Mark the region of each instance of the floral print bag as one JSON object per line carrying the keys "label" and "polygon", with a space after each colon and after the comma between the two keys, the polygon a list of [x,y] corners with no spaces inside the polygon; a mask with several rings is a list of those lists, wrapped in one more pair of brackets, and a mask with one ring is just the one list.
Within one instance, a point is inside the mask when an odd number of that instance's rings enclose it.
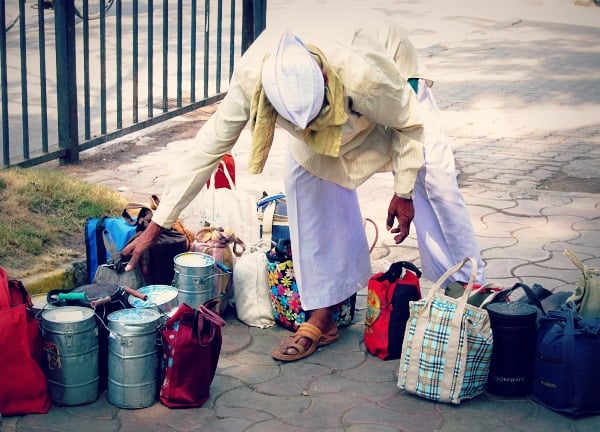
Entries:
{"label": "floral print bag", "polygon": [[[294,273],[290,240],[282,238],[267,254],[267,263],[271,302],[275,321],[278,325],[295,332],[300,325],[307,320],[307,313],[303,311]],[[334,319],[339,327],[350,325],[354,317],[356,294],[333,307]]]}

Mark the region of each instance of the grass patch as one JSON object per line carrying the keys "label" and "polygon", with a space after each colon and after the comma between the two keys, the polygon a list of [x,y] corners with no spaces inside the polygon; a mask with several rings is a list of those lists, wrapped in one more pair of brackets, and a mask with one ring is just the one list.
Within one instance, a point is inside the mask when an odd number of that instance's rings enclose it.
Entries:
{"label": "grass patch", "polygon": [[40,168],[11,168],[0,170],[0,266],[4,267],[11,278],[22,278],[36,273],[61,267],[75,260],[85,258],[84,224],[87,218],[95,218],[105,215],[113,216],[120,214],[126,202],[121,195],[103,187],[78,180],[56,170]]}

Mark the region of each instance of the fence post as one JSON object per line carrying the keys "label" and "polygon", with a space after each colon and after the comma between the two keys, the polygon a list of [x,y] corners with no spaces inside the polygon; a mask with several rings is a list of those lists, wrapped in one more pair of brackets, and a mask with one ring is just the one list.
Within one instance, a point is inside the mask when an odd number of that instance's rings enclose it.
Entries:
{"label": "fence post", "polygon": [[57,94],[58,133],[59,147],[67,150],[65,156],[60,160],[60,164],[79,162],[78,121],[77,100],[76,65],[75,38],[75,20],[73,0],[54,0],[55,24],[56,52]]}
{"label": "fence post", "polygon": [[243,13],[242,36],[242,55],[262,32],[266,26],[266,12],[267,8],[266,4],[266,0],[243,0]]}

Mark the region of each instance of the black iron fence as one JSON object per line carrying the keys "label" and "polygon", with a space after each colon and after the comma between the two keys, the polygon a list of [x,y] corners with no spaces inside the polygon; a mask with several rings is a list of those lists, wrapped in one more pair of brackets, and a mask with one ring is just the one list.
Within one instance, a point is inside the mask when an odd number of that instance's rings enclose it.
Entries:
{"label": "black iron fence", "polygon": [[0,59],[1,109],[0,135],[2,139],[3,167],[18,166],[26,167],[57,159],[64,163],[77,162],[80,152],[116,138],[216,102],[224,96],[237,58],[265,27],[266,0],[1,0],[0,6]]}

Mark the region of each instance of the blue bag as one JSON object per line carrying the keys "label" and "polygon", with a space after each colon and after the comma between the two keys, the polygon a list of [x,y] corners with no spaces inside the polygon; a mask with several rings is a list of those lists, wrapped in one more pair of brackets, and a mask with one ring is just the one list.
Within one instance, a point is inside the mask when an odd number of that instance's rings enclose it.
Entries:
{"label": "blue bag", "polygon": [[286,240],[290,239],[287,211],[287,206],[285,194],[266,195],[266,194],[257,202],[257,206],[260,229],[260,238],[265,240],[269,244],[277,244],[281,240]]}
{"label": "blue bag", "polygon": [[100,218],[90,218],[86,220],[84,230],[86,249],[86,256],[88,283],[92,283],[98,266],[106,263],[110,257],[110,253],[105,246],[103,234],[105,230],[109,233],[119,252],[136,233],[136,224],[132,224],[122,217],[112,217],[104,216]]}
{"label": "blue bag", "polygon": [[600,399],[597,394],[597,384],[600,380],[600,369],[597,364],[600,357],[600,317],[582,317],[576,313],[574,303],[568,303],[557,310],[551,311],[540,318],[540,327],[538,331],[537,346],[531,395],[533,400],[554,411],[573,416],[600,414]]}

